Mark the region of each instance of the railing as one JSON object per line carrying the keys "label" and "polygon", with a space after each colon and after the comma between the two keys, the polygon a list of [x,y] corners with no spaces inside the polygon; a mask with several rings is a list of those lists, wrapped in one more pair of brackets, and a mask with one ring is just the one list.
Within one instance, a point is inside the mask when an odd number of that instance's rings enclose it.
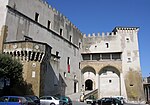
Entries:
{"label": "railing", "polygon": [[[97,96],[98,92],[98,89],[94,89],[96,90],[93,90],[90,92],[84,95],[84,99],[87,99],[90,95]],[[96,98],[96,97],[95,96],[95,98]]]}

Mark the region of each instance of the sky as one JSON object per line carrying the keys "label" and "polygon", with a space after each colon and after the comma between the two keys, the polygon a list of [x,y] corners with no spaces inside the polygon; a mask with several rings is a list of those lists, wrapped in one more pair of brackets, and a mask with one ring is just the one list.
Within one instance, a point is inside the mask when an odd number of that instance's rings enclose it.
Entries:
{"label": "sky", "polygon": [[147,77],[150,76],[150,47],[147,46],[150,46],[150,0],[47,0],[48,3],[57,10],[69,19],[81,32],[86,34],[93,33],[111,32],[116,26],[135,27],[140,27],[138,35],[139,41],[140,62],[142,74],[143,77]]}

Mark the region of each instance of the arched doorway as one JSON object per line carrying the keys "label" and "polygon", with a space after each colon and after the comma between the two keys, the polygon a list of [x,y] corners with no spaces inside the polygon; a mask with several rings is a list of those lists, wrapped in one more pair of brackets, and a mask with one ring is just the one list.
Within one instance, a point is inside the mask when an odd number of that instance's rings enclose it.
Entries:
{"label": "arched doorway", "polygon": [[94,90],[96,87],[96,72],[94,68],[89,66],[87,66],[83,68],[82,71],[82,82],[83,86],[82,89],[86,91],[89,90]]}
{"label": "arched doorway", "polygon": [[85,90],[93,90],[93,81],[89,79],[85,81]]}

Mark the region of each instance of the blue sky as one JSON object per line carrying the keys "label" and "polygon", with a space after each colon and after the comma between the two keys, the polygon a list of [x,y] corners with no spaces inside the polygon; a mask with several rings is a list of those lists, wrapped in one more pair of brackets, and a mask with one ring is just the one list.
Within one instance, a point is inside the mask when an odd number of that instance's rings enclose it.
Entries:
{"label": "blue sky", "polygon": [[101,32],[99,33],[106,32],[110,32],[117,26],[119,26],[140,27],[139,34],[139,40],[140,60],[142,73],[143,77],[148,76],[150,76],[150,49],[150,38],[150,0],[47,0],[49,4],[65,16],[76,26],[77,26],[80,31],[87,34],[90,33],[96,33]]}

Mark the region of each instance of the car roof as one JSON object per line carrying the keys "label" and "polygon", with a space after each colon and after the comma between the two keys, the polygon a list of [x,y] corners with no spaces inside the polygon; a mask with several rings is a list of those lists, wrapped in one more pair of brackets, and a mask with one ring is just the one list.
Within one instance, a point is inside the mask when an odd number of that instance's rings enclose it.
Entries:
{"label": "car roof", "polygon": [[54,96],[40,96],[43,97],[56,97]]}
{"label": "car roof", "polygon": [[1,96],[4,97],[24,97],[22,96]]}

